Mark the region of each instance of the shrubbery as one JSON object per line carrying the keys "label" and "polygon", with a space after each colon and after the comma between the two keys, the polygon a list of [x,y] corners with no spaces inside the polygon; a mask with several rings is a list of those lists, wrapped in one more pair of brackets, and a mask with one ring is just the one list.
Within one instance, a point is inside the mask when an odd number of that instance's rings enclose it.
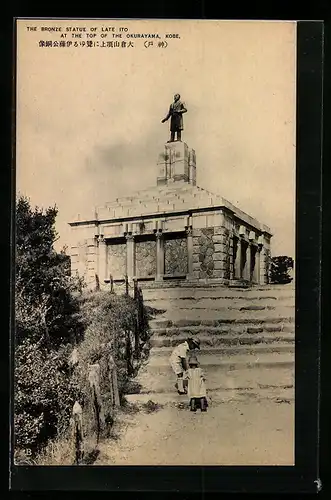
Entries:
{"label": "shrubbery", "polygon": [[[148,320],[146,309],[143,310],[142,321],[137,325],[138,306],[136,301],[130,297],[111,294],[106,291],[86,293],[81,300],[81,317],[85,330],[84,339],[79,346],[78,351],[83,364],[102,363],[112,351],[117,365],[120,395],[125,392],[130,378],[135,376],[143,363],[148,359],[149,351],[149,337]],[[136,334],[138,335],[139,349],[135,352]],[[135,331],[139,325],[139,332]]]}
{"label": "shrubbery", "polygon": [[77,296],[82,292],[82,281],[70,276],[70,260],[64,251],[59,253],[54,250],[54,244],[56,240],[55,221],[57,213],[57,208],[49,208],[45,211],[38,208],[32,210],[28,199],[19,196],[16,207],[16,268],[15,291],[15,331],[14,426],[15,448],[28,450],[34,454],[67,423],[69,415],[69,407],[79,392],[79,387],[75,387],[71,378],[67,358],[72,338],[80,339],[83,334],[83,325],[79,317],[79,301]]}
{"label": "shrubbery", "polygon": [[290,276],[289,272],[294,266],[294,262],[292,258],[287,256],[276,256],[271,259],[270,278],[271,283],[276,284],[286,284],[291,282],[293,278]]}
{"label": "shrubbery", "polygon": [[[29,201],[23,197],[18,197],[16,211],[17,238],[16,244],[15,318],[16,322],[15,343],[15,377],[14,422],[15,450],[17,456],[26,449],[35,457],[50,440],[68,430],[73,404],[77,399],[84,407],[88,393],[87,371],[89,364],[99,363],[101,368],[101,392],[106,388],[107,362],[111,350],[114,355],[118,369],[119,388],[122,395],[126,390],[128,383],[148,356],[149,348],[148,322],[145,308],[130,297],[120,296],[101,291],[85,292],[82,280],[70,275],[70,258],[63,252],[55,252],[54,245],[57,236],[54,228],[57,208],[49,208],[45,211],[37,208],[32,211]],[[69,362],[73,348],[77,349],[80,369],[74,371]],[[138,314],[139,312],[139,350],[134,351]],[[108,402],[106,389],[103,395],[106,411]]]}

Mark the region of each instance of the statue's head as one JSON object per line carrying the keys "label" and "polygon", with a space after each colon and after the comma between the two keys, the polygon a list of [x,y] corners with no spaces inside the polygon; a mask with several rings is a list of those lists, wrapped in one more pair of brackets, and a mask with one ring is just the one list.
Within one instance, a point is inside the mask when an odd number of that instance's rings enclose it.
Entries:
{"label": "statue's head", "polygon": [[179,94],[175,94],[174,97],[174,101],[178,101],[180,99],[180,95]]}

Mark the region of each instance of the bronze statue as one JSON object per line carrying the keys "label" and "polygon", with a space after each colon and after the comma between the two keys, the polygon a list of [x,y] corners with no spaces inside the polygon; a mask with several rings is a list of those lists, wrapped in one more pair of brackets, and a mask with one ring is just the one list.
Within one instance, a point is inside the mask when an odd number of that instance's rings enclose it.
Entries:
{"label": "bronze statue", "polygon": [[168,113],[166,117],[162,121],[162,123],[166,122],[171,117],[170,125],[170,129],[171,135],[169,142],[175,142],[175,132],[177,135],[177,141],[181,141],[181,133],[183,129],[183,119],[182,114],[188,112],[183,102],[180,101],[180,94],[175,94],[174,98],[174,102],[170,105]]}

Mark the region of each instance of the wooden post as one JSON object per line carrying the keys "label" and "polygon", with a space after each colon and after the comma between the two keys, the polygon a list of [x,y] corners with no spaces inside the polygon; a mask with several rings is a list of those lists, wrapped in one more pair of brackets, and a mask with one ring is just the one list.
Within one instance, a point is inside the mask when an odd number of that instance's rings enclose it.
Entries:
{"label": "wooden post", "polygon": [[113,357],[110,353],[109,360],[109,378],[111,398],[112,402],[112,406],[117,407],[121,406],[120,405],[120,400],[119,395],[117,378],[116,365]]}
{"label": "wooden post", "polygon": [[128,296],[129,294],[129,288],[128,275],[125,275],[125,295]]}
{"label": "wooden post", "polygon": [[72,428],[75,459],[76,466],[82,462],[84,454],[83,430],[82,417],[82,408],[80,404],[76,401],[73,407],[72,414],[72,420],[73,428]]}
{"label": "wooden post", "polygon": [[126,358],[127,370],[128,376],[131,376],[133,374],[132,357],[132,351],[131,336],[131,332],[130,330],[126,330],[126,355],[125,353]]}
{"label": "wooden post", "polygon": [[110,293],[114,293],[114,282],[113,277],[114,276],[110,275]]}
{"label": "wooden post", "polygon": [[97,442],[98,444],[101,431],[104,428],[105,420],[102,402],[100,388],[100,364],[89,365],[89,369],[88,380],[90,385],[91,391],[91,402],[94,412],[96,422]]}

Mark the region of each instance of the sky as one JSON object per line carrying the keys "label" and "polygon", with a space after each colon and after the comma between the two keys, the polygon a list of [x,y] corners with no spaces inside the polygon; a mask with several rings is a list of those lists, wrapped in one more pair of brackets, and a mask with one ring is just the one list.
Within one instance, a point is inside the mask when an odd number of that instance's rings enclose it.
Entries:
{"label": "sky", "polygon": [[[197,152],[197,185],[222,196],[272,229],[272,255],[294,255],[295,251],[296,44],[296,26],[294,22],[213,21],[157,20],[142,21],[114,20],[47,21],[19,20],[18,25],[17,72],[16,184],[18,192],[29,197],[33,206],[45,207],[57,205],[59,212],[57,219],[58,248],[72,243],[69,221],[93,216],[94,208],[116,198],[156,184],[158,154],[162,152],[169,135],[169,122],[161,124],[175,93],[179,93],[188,110],[184,117],[183,140]],[[112,31],[102,33],[102,28],[115,28],[116,34],[121,26],[128,30],[119,41],[133,42],[134,47],[39,47],[39,40],[60,41],[66,27],[86,27],[79,42],[88,41],[87,35],[95,26],[99,43],[112,40]],[[153,40],[153,46],[145,47],[144,42],[151,39],[126,38],[126,34],[158,33],[161,38]],[[43,32],[40,27],[62,27],[62,32]],[[180,38],[164,39],[165,33],[178,34]],[[159,40],[168,42],[167,48],[157,46]],[[69,31],[65,40],[74,42]]]}

